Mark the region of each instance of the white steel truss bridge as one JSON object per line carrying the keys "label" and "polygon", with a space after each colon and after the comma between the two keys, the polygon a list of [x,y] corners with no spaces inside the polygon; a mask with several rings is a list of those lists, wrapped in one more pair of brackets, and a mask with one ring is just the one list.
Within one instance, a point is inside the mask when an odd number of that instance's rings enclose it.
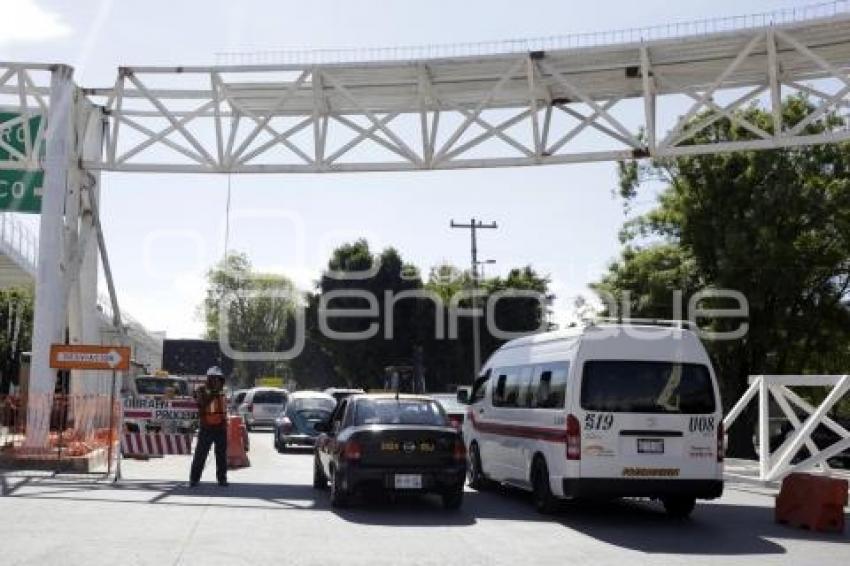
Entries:
{"label": "white steel truss bridge", "polygon": [[[121,67],[113,84],[87,89],[75,84],[70,66],[0,61],[0,174],[43,174],[31,392],[52,392],[55,372],[48,367],[49,344],[63,341],[68,328],[71,342],[94,340],[98,253],[106,271],[116,328],[122,327],[98,215],[100,172],[245,173],[322,173],[368,171],[420,171],[575,163],[804,146],[850,140],[848,126],[821,131],[809,127],[828,114],[846,117],[850,102],[850,2],[839,1],[796,12],[684,26],[685,34],[635,30],[610,36],[610,42],[530,42],[527,49],[508,48],[504,53],[440,50],[437,57],[368,58],[351,62],[300,61],[259,65],[156,67]],[[795,94],[808,97],[811,112],[794,125],[783,124],[781,100]],[[717,141],[697,134],[724,118],[748,133],[736,141]],[[756,105],[770,114],[769,123],[749,121],[739,110]],[[34,444],[46,440],[46,430],[32,439]]]}
{"label": "white steel truss bridge", "polygon": [[[483,55],[345,63],[171,67],[122,67],[110,87],[77,89],[77,95],[103,114],[104,150],[83,160],[85,169],[135,172],[316,173],[328,172],[421,170],[554,164],[776,148],[834,142],[850,138],[848,129],[812,134],[808,126],[829,112],[844,114],[850,102],[850,12],[844,2],[829,4],[808,19],[761,18],[762,26],[751,27],[752,20],[741,20],[737,29],[655,40],[641,40],[636,29],[616,44]],[[54,67],[0,62],[0,104],[22,116],[45,112],[51,97],[49,85],[36,79]],[[34,133],[22,152],[0,139],[0,167],[38,166],[44,128]],[[724,116],[751,134],[740,141],[700,141],[694,136]],[[812,101],[813,112],[791,128],[781,124],[781,98],[802,93]],[[735,112],[752,104],[761,104],[774,115],[771,125],[751,123]]]}

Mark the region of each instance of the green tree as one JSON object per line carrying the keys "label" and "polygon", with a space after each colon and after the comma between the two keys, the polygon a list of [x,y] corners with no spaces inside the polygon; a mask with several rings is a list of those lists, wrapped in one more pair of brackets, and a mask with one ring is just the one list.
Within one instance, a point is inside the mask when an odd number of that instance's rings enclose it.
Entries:
{"label": "green tree", "polygon": [[[506,277],[487,278],[479,281],[477,287],[484,293],[477,301],[477,307],[484,309],[491,298],[495,306],[493,316],[497,328],[503,332],[530,333],[542,328],[549,329],[547,307],[554,297],[549,292],[549,278],[539,275],[531,266],[511,269]],[[470,384],[473,378],[472,372],[474,352],[472,344],[472,317],[459,317],[457,340],[433,340],[426,343],[426,357],[429,370],[429,381],[442,386],[453,384]],[[447,321],[452,300],[459,293],[472,289],[471,273],[447,264],[441,264],[431,269],[426,288],[434,292],[442,298]],[[506,341],[493,335],[482,316],[480,324],[481,356],[482,362]],[[532,291],[544,300],[527,296],[511,296],[509,291]],[[471,298],[462,298],[457,305],[462,308],[471,308]],[[502,294],[497,301],[494,293]]]}
{"label": "green tree", "polygon": [[12,385],[18,385],[21,352],[29,350],[31,346],[33,318],[33,292],[31,287],[17,287],[0,290],[0,395],[8,394]]}
{"label": "green tree", "polygon": [[[390,307],[387,302],[387,293],[394,296],[405,291],[422,288],[422,281],[415,267],[404,262],[396,249],[388,248],[376,255],[372,253],[366,240],[362,239],[336,248],[318,285],[318,299],[332,292],[347,291],[366,293],[373,297],[377,306],[377,316],[337,317],[328,318],[328,325],[333,331],[347,333],[362,332],[374,328],[374,336],[363,340],[332,339],[320,331],[312,336],[332,358],[339,385],[375,388],[383,386],[384,368],[391,365],[410,365],[413,361],[415,349],[425,337],[419,315],[423,306],[419,300],[412,298],[399,300]],[[328,309],[366,309],[370,307],[369,299],[356,296],[341,296],[328,301]],[[392,314],[391,323],[387,316],[387,312]]]}
{"label": "green tree", "polygon": [[[254,271],[247,256],[241,253],[231,253],[207,273],[208,284],[206,296],[202,307],[206,328],[206,339],[222,340],[222,314],[227,316],[227,341],[235,350],[245,352],[279,352],[287,341],[289,328],[299,299],[290,280],[282,276],[262,273]],[[236,361],[234,365],[234,381],[241,386],[253,385],[255,378],[266,375],[281,375],[287,371],[287,365],[270,361],[258,362]]]}
{"label": "green tree", "polygon": [[[632,316],[672,317],[672,289],[682,289],[685,302],[696,289],[708,286],[741,291],[749,302],[749,332],[742,340],[707,343],[719,375],[726,410],[742,393],[751,374],[845,371],[850,333],[850,313],[847,306],[850,283],[850,145],[841,143],[778,150],[735,152],[620,164],[620,192],[628,204],[636,196],[640,180],[648,176],[666,181],[655,208],[625,224],[622,236],[626,249],[594,289],[618,296],[629,290]],[[744,120],[772,132],[772,115],[755,107],[736,112],[735,122],[723,116],[695,133],[691,144],[754,139],[752,132],[739,124]],[[751,411],[730,432],[730,452],[745,456],[753,456]],[[783,124],[792,128],[813,110],[804,97],[787,98],[782,109]],[[845,127],[841,119],[828,114],[806,125],[803,134],[817,134]],[[736,321],[710,323],[718,330]],[[702,123],[708,115],[695,116],[693,124]]]}

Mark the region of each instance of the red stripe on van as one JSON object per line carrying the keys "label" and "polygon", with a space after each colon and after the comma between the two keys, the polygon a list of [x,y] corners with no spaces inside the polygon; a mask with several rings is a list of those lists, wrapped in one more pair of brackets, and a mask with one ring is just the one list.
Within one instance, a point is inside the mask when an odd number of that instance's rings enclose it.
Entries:
{"label": "red stripe on van", "polygon": [[531,426],[519,425],[510,425],[487,422],[482,422],[476,419],[474,413],[470,410],[469,417],[474,429],[480,432],[514,437],[534,439],[551,442],[563,443],[567,443],[567,433],[565,429],[555,429]]}

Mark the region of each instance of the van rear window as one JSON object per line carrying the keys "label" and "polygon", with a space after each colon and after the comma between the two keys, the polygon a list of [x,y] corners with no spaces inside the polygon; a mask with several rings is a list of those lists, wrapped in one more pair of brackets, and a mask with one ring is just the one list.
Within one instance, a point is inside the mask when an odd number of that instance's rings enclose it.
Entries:
{"label": "van rear window", "polygon": [[715,396],[709,371],[705,365],[641,361],[589,361],[584,364],[581,391],[581,405],[584,410],[627,413],[697,414],[713,413],[715,409]]}

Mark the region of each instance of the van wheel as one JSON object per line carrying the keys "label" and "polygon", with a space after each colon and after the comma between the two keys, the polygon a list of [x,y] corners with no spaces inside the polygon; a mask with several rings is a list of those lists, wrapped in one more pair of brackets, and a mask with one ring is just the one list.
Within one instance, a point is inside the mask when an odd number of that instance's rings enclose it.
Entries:
{"label": "van wheel", "polygon": [[665,497],[661,499],[666,512],[670,517],[677,518],[686,518],[691,514],[695,507],[697,498],[684,496],[680,496],[678,497]]}
{"label": "van wheel", "polygon": [[314,456],[313,485],[314,489],[326,489],[328,485],[328,480],[322,468],[318,454]]}
{"label": "van wheel", "polygon": [[558,502],[556,498],[551,492],[550,479],[547,466],[545,462],[542,458],[535,459],[532,475],[533,499],[534,505],[537,511],[542,514],[550,514],[556,510]]}
{"label": "van wheel", "polygon": [[481,492],[491,486],[491,482],[484,474],[482,467],[478,444],[474,441],[470,446],[468,454],[467,473],[468,483],[471,488]]}

